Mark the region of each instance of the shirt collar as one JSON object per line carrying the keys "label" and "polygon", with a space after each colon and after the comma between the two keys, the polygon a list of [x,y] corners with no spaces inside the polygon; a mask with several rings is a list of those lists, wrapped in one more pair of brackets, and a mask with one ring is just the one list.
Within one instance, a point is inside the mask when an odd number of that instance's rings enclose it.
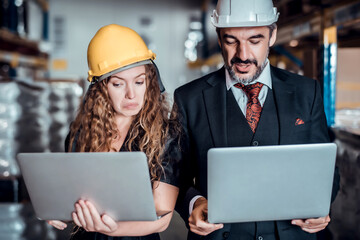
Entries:
{"label": "shirt collar", "polygon": [[[253,83],[259,82],[262,83],[272,89],[271,75],[270,68],[269,60],[267,59],[266,58],[267,63],[265,67],[260,75]],[[238,82],[234,80],[230,77],[229,71],[228,73],[227,69],[225,72],[226,76],[226,86],[228,91],[233,85],[234,85]]]}

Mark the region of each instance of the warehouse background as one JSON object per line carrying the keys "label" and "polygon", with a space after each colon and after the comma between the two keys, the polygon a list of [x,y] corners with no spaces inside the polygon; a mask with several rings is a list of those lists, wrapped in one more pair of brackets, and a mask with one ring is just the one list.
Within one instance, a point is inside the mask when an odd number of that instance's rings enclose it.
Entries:
{"label": "warehouse background", "polygon": [[[0,9],[0,239],[66,239],[70,231],[57,231],[42,221],[37,220],[16,162],[16,154],[20,152],[61,152],[69,124],[73,119],[80,101],[88,85],[86,81],[87,73],[86,51],[89,41],[100,27],[112,23],[123,25],[135,29],[145,40],[147,44],[157,55],[156,62],[170,98],[177,87],[221,67],[223,63],[217,43],[217,36],[210,22],[210,16],[217,0],[101,0],[1,0]],[[337,163],[341,174],[341,190],[332,207],[332,221],[328,229],[320,235],[324,239],[360,239],[358,224],[360,217],[360,70],[360,1],[348,0],[275,0],[274,4],[280,12],[278,36],[277,41],[270,54],[270,61],[274,65],[321,81],[329,128],[334,141],[339,146]],[[186,230],[183,222],[176,213],[169,228],[162,235],[163,239],[186,239]]]}

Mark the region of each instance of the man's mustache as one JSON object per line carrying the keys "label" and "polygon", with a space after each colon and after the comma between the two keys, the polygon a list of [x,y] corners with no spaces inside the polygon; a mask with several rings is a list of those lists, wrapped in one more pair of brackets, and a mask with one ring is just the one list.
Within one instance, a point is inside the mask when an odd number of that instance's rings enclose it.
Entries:
{"label": "man's mustache", "polygon": [[232,65],[236,63],[237,64],[255,64],[253,65],[258,66],[258,63],[256,59],[248,59],[244,61],[237,57],[235,57],[231,59],[231,63]]}

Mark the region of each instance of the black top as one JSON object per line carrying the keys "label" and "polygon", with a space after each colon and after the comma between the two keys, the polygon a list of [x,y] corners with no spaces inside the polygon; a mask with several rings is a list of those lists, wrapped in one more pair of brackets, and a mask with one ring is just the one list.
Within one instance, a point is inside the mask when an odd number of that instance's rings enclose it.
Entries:
{"label": "black top", "polygon": [[[171,138],[170,137],[166,143],[164,152],[162,156],[163,159],[162,164],[163,170],[159,181],[166,183],[179,187],[178,179],[179,169],[179,164],[181,157],[178,141],[177,137]],[[113,237],[105,235],[100,233],[94,232],[87,232],[82,228],[75,226],[72,234],[69,240],[160,240],[160,237],[158,233],[155,233],[150,235],[138,237]],[[70,132],[65,141],[65,151],[67,152],[69,148]],[[121,151],[130,151],[124,143],[120,150]],[[137,146],[133,146],[131,151],[137,151],[139,150]],[[125,143],[127,139],[125,139]],[[73,146],[73,150],[75,149]]]}

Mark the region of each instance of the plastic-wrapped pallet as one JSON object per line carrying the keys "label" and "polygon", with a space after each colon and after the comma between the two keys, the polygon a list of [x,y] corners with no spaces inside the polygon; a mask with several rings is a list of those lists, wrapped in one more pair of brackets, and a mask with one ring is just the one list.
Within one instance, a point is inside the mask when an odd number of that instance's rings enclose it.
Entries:
{"label": "plastic-wrapped pallet", "polygon": [[20,95],[20,91],[17,84],[14,82],[0,82],[0,176],[4,177],[15,176],[19,176],[19,170],[18,166],[16,162],[16,154],[18,150],[18,145],[15,137],[17,133],[17,122],[20,118],[22,113],[21,107],[17,101],[17,99]]}
{"label": "plastic-wrapped pallet", "polygon": [[68,120],[70,123],[75,119],[77,111],[78,111],[80,104],[81,98],[83,94],[83,90],[78,84],[74,83],[72,83],[69,87],[66,92],[66,100],[68,104],[67,106]]}
{"label": "plastic-wrapped pallet", "polygon": [[63,143],[66,136],[68,122],[66,110],[67,106],[65,99],[65,92],[63,88],[60,88],[58,83],[51,83],[49,99],[49,111],[51,119],[51,123],[49,131],[50,140],[49,145],[51,152],[63,152],[64,150]]}
{"label": "plastic-wrapped pallet", "polygon": [[50,143],[49,147],[51,152],[64,152],[64,141],[69,130],[69,125],[73,119],[79,102],[79,92],[81,96],[82,91],[78,84],[73,82],[55,82],[50,84],[51,92],[49,96],[50,103],[49,110],[51,121],[50,130],[49,128]]}
{"label": "plastic-wrapped pallet", "polygon": [[49,135],[48,133],[51,119],[50,119],[48,111],[49,106],[48,101],[48,97],[49,93],[48,84],[42,83],[26,83],[18,82],[20,94],[18,98],[18,102],[22,107],[22,117],[18,120],[17,125],[18,128],[17,139],[19,147],[19,152],[44,152],[49,151]]}
{"label": "plastic-wrapped pallet", "polygon": [[21,204],[17,203],[0,203],[0,239],[13,240],[40,240],[44,239],[49,240],[55,240],[56,236],[55,232],[43,221],[39,221],[34,214],[34,211],[30,203],[25,203]]}
{"label": "plastic-wrapped pallet", "polygon": [[26,228],[26,224],[24,219],[22,218],[21,213],[22,210],[24,206],[23,204],[13,203],[3,203],[1,204],[0,205],[0,238],[2,239],[15,240],[24,240],[26,239],[22,236]]}
{"label": "plastic-wrapped pallet", "polygon": [[[48,131],[49,127],[48,102],[48,84],[29,83],[13,80],[8,82],[0,81],[0,168],[0,239],[15,240],[27,240],[56,239],[54,230],[50,229],[44,221],[39,221],[35,215],[31,204],[26,201],[26,190],[19,175],[21,174],[15,160],[17,152],[44,152],[49,150],[48,145],[49,140]],[[27,202],[20,204],[19,202]]]}

